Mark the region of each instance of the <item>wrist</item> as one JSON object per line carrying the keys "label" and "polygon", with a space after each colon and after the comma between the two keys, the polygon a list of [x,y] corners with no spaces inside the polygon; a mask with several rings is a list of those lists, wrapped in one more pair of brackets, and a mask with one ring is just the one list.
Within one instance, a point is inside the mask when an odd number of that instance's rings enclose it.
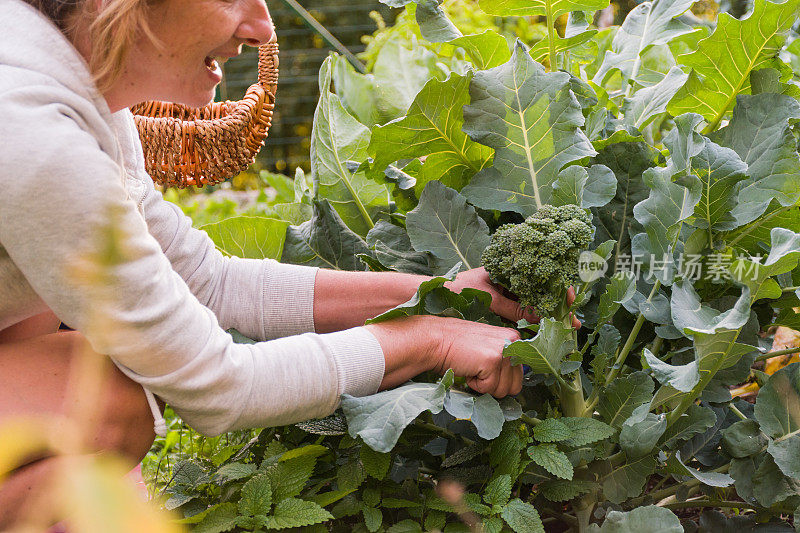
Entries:
{"label": "wrist", "polygon": [[381,389],[396,386],[410,379],[419,374],[436,368],[439,342],[436,328],[428,322],[434,317],[424,316],[412,316],[364,326],[377,340],[383,350],[385,362],[385,377]]}

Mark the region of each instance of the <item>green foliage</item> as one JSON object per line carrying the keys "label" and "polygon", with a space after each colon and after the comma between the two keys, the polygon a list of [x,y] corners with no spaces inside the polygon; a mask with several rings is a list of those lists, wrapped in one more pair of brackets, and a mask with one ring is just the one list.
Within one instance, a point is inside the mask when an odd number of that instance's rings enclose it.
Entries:
{"label": "green foliage", "polygon": [[[231,206],[219,205],[197,215],[224,252],[344,270],[398,271],[430,276],[410,299],[369,322],[426,314],[514,327],[490,312],[490,295],[470,288],[456,294],[445,286],[460,271],[485,261],[488,269],[516,270],[507,278],[491,276],[544,316],[538,324],[518,323],[522,340],[507,345],[502,354],[526,369],[525,388],[514,400],[474,394],[449,371],[444,377],[425,374],[398,388],[363,398],[343,397],[340,411],[322,420],[204,440],[172,429],[150,456],[161,465],[152,483],[196,531],[254,531],[292,527],[310,531],[466,531],[460,517],[468,510],[486,531],[543,532],[547,520],[564,520],[576,532],[682,531],[673,507],[721,508],[701,513],[697,527],[704,532],[775,526],[800,506],[800,364],[764,377],[755,405],[732,400],[729,388],[748,379],[755,356],[767,345],[772,324],[800,324],[793,309],[800,306],[800,155],[797,148],[799,48],[787,30],[800,11],[797,2],[756,1],[753,12],[741,21],[722,14],[713,33],[690,26],[689,2],[654,0],[636,6],[619,29],[595,28],[593,13],[607,2],[482,0],[483,14],[462,0],[385,1],[405,8],[394,27],[381,29],[369,44],[365,76],[334,55],[323,65],[312,147],[313,172],[290,181],[267,175],[276,192],[241,219]],[[581,249],[602,267],[594,277],[576,277]],[[567,310],[563,290],[573,284],[577,301]],[[584,324],[577,332],[562,320],[574,312]],[[537,32],[528,27],[532,14],[545,20]],[[513,29],[490,26],[513,15]],[[534,255],[521,244],[525,239],[540,248]],[[566,26],[556,19],[569,12]]]}

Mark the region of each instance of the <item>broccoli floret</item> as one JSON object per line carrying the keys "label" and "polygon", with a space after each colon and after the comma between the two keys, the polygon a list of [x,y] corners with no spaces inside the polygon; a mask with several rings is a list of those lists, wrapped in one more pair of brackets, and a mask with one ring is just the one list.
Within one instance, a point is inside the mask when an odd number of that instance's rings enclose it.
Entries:
{"label": "broccoli floret", "polygon": [[500,227],[492,236],[491,243],[482,254],[482,263],[493,281],[505,287],[519,298],[521,305],[533,307],[540,316],[552,316],[556,309],[564,303],[567,289],[578,280],[578,259],[581,251],[593,241],[594,229],[589,212],[575,205],[556,206],[544,205],[521,224],[507,224]]}

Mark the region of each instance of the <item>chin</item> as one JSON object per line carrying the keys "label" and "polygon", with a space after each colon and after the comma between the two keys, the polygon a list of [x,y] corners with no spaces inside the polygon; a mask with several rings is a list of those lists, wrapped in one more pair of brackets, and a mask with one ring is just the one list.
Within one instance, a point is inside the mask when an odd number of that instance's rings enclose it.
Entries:
{"label": "chin", "polygon": [[189,96],[185,96],[179,99],[173,100],[179,103],[181,103],[188,106],[197,108],[206,106],[214,101],[215,91],[210,94],[198,94]]}

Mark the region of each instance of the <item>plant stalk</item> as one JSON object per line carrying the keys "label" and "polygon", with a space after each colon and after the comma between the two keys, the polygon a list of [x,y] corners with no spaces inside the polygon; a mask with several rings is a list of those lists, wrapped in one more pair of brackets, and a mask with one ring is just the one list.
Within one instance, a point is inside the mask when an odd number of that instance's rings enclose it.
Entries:
{"label": "plant stalk", "polygon": [[[618,375],[622,368],[623,364],[630,352],[646,319],[643,314],[640,313],[625,343],[616,360],[614,365],[606,379],[605,385],[610,384]],[[657,279],[646,301],[650,302],[657,293],[661,286],[661,281]]]}
{"label": "plant stalk", "polygon": [[558,70],[555,43],[557,35],[555,28],[555,20],[553,16],[552,3],[550,2],[546,2],[546,20],[548,32],[549,52],[550,72],[555,72]]}
{"label": "plant stalk", "polygon": [[757,507],[743,501],[729,501],[705,499],[700,499],[696,500],[678,501],[666,503],[659,506],[669,509],[674,509],[697,508],[703,507],[736,508],[757,509]]}
{"label": "plant stalk", "polygon": [[[625,344],[619,353],[614,364],[605,380],[604,385],[607,386],[617,377],[622,368],[623,363],[627,358],[631,350],[646,319],[643,314],[640,313],[627,339]],[[592,410],[597,404],[599,397],[599,387],[595,387],[587,401],[587,413],[581,416],[590,416]],[[649,303],[657,293],[661,286],[661,282],[657,279],[647,299]]]}
{"label": "plant stalk", "polygon": [[590,493],[578,499],[573,505],[573,509],[577,519],[578,533],[588,533],[593,511],[596,503],[593,494]]}
{"label": "plant stalk", "polygon": [[586,407],[581,380],[580,372],[576,372],[570,387],[559,387],[559,397],[561,404],[562,411],[566,417],[583,417],[585,412]]}
{"label": "plant stalk", "polygon": [[771,358],[786,355],[790,355],[800,353],[800,347],[795,347],[782,350],[770,352],[761,355],[755,358],[754,362],[766,361]]}
{"label": "plant stalk", "polygon": [[667,415],[667,426],[670,427],[675,423],[696,400],[705,389],[709,383],[721,368],[731,348],[735,343],[742,328],[730,331],[735,331],[735,335],[725,351],[718,359],[712,368],[702,376],[700,380],[690,392],[684,395],[677,408]]}

